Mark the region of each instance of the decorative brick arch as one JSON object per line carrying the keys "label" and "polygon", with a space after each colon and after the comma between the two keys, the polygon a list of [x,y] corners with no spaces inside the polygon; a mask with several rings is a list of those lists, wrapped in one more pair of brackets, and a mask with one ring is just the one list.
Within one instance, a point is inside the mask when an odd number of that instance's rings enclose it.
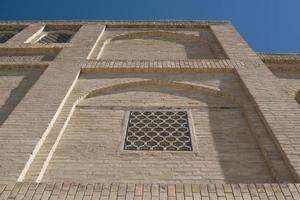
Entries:
{"label": "decorative brick arch", "polygon": [[131,82],[121,83],[107,87],[101,88],[95,88],[91,90],[84,95],[79,98],[76,104],[83,100],[91,98],[102,95],[109,91],[124,89],[144,85],[156,85],[164,87],[179,89],[183,89],[191,91],[196,91],[200,92],[209,96],[222,97],[240,106],[242,102],[238,102],[234,97],[229,94],[226,93],[226,94],[217,88],[211,87],[206,85],[200,84],[183,83],[174,81],[154,80],[155,79],[151,80],[133,81]]}
{"label": "decorative brick arch", "polygon": [[[223,58],[226,56],[221,56],[220,52],[216,53],[213,47],[212,41],[208,38],[202,36],[198,36],[184,33],[167,31],[161,31],[144,31],[128,33],[118,35],[113,37],[106,40],[103,45],[98,56],[98,60],[99,59],[107,46],[116,41],[132,40],[136,39],[151,40],[156,40],[166,42],[174,43],[179,45],[184,48],[187,59],[212,59]],[[144,51],[146,53],[152,53]],[[136,49],[131,49],[134,50]]]}

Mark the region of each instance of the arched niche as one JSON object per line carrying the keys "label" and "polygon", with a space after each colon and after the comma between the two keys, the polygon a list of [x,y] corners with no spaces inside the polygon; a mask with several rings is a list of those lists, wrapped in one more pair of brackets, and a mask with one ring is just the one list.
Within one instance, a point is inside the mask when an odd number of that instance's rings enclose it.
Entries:
{"label": "arched niche", "polygon": [[136,32],[119,35],[106,40],[98,58],[105,59],[134,60],[174,60],[197,59],[211,59],[224,58],[225,56],[220,53],[218,43],[204,36],[198,36],[190,34],[166,31],[145,31],[141,32]]}
{"label": "arched niche", "polygon": [[[172,172],[179,170],[183,173],[193,173],[193,177],[184,180],[191,180],[196,178],[200,181],[248,182],[252,181],[264,182],[272,180],[267,167],[244,119],[240,107],[227,95],[223,94],[221,90],[204,85],[197,85],[157,80],[147,80],[122,83],[108,87],[96,87],[80,98],[72,116],[52,160],[52,164],[45,176],[47,180],[61,180],[61,176],[57,171],[62,172],[64,176],[76,181],[102,181],[106,180],[115,181],[155,181],[158,175],[164,178],[159,180],[182,180]],[[147,152],[130,154],[124,151],[122,144],[126,131],[126,113],[136,109],[150,110],[155,109],[184,109],[191,113],[191,127],[194,140],[192,153],[180,154],[167,152],[156,154]],[[244,176],[244,173],[259,174],[259,176]],[[194,168],[185,167],[186,162],[193,164]],[[166,165],[165,161],[177,163],[174,165]],[[127,176],[133,169],[134,176]],[[155,160],[155,166],[150,164]],[[78,174],[78,169],[81,175],[73,176]],[[155,103],[164,102],[160,105]],[[243,163],[251,163],[246,165]],[[121,165],[115,163],[122,163]]]}

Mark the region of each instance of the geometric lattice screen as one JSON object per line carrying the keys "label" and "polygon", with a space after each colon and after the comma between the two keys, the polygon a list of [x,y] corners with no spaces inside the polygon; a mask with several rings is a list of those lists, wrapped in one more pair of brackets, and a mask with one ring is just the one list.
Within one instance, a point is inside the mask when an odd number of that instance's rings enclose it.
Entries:
{"label": "geometric lattice screen", "polygon": [[53,33],[49,33],[39,40],[38,42],[43,44],[52,43],[67,43],[73,35],[73,34],[66,33],[62,33],[58,32],[59,33],[54,32]]}
{"label": "geometric lattice screen", "polygon": [[153,111],[130,111],[126,133],[124,145],[124,150],[132,150],[155,151],[192,151],[192,145],[189,124],[188,119],[188,115],[186,111],[170,110],[157,110]]}
{"label": "geometric lattice screen", "polygon": [[1,32],[0,30],[0,43],[4,43],[14,36],[17,32]]}

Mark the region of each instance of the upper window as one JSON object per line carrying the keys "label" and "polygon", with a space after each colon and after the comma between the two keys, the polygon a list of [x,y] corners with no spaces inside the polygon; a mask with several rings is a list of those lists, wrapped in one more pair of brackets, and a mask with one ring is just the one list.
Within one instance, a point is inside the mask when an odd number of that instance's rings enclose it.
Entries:
{"label": "upper window", "polygon": [[59,30],[61,31],[57,31],[45,32],[43,36],[39,39],[38,43],[44,43],[42,44],[53,43],[65,43],[69,42],[72,37],[74,34],[74,32],[72,31],[66,31]]}
{"label": "upper window", "polygon": [[4,43],[6,42],[22,30],[27,26],[19,25],[0,25],[0,43]]}
{"label": "upper window", "polygon": [[4,43],[14,36],[17,32],[18,31],[0,31],[0,43]]}
{"label": "upper window", "polygon": [[26,42],[46,44],[53,43],[66,43],[70,42],[72,38],[78,30],[81,27],[77,25],[46,25],[45,27],[33,36],[26,41]]}

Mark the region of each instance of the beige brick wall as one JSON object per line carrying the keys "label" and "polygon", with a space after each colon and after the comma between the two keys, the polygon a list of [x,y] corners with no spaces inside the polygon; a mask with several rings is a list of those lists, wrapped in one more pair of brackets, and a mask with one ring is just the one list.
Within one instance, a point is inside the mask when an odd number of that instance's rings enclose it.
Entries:
{"label": "beige brick wall", "polygon": [[275,76],[277,77],[279,82],[283,85],[285,89],[284,89],[288,96],[292,99],[293,99],[297,100],[297,94],[300,89],[300,64],[291,64],[277,63],[279,64],[273,63],[266,63],[266,64],[270,69]]}
{"label": "beige brick wall", "polygon": [[[16,108],[28,91],[35,83],[38,79],[42,73],[42,70],[34,69],[29,69],[25,70],[17,69],[6,69],[0,70],[0,128],[10,116],[10,115]],[[23,169],[24,163],[28,160],[22,156],[23,152],[29,151],[32,149],[32,145],[35,145],[35,141],[29,137],[21,141],[20,140],[20,135],[14,132],[6,132],[6,134],[0,134],[0,150],[1,154],[0,177],[5,177],[9,171],[13,169],[15,173],[11,173],[9,177],[7,177],[9,180],[14,181],[18,178],[19,175],[18,170]],[[18,121],[14,121],[15,128],[22,128]],[[25,117],[26,117],[26,113],[19,115]]]}
{"label": "beige brick wall", "polygon": [[174,29],[142,29],[129,29],[107,28],[97,44],[102,48],[97,47],[94,53],[99,58],[113,60],[175,60],[198,59],[204,59],[225,58],[225,55],[209,28],[193,29],[185,29],[187,30],[172,28]]}
{"label": "beige brick wall", "polygon": [[[37,181],[65,180],[76,181],[122,181],[166,181],[241,182],[292,182],[299,180],[299,130],[299,105],[295,100],[296,93],[299,89],[298,72],[289,72],[285,69],[281,72],[277,72],[266,66],[261,60],[277,60],[279,64],[290,63],[299,66],[299,56],[272,56],[262,55],[258,57],[237,33],[230,24],[222,22],[108,22],[101,21],[79,22],[60,22],[13,22],[27,27],[6,43],[0,45],[0,75],[1,91],[0,102],[2,111],[9,104],[10,111],[1,112],[0,116],[5,119],[0,128],[1,155],[0,182],[20,180]],[[157,107],[164,106],[189,107],[193,115],[197,142],[201,152],[185,156],[167,153],[148,157],[136,154],[128,159],[112,151],[120,141],[120,133],[125,108],[137,106],[150,106]],[[68,44],[41,44],[23,43],[29,38],[43,28],[46,24],[59,25],[81,25],[80,29]],[[127,83],[128,89],[113,87],[109,89],[95,91],[88,99],[80,102],[72,116],[72,107],[78,103],[78,99],[92,90]],[[34,67],[46,69],[42,75],[38,72],[19,70],[21,67],[26,69]],[[206,38],[209,42],[209,47],[200,45],[194,36]],[[40,55],[55,53],[56,57],[41,62]],[[156,79],[151,87],[142,81],[135,87],[133,82]],[[105,40],[117,35],[122,35],[112,40],[103,47]],[[234,109],[218,109],[220,105],[234,106]],[[122,174],[120,159],[128,172]],[[129,33],[134,36],[132,41],[123,36]],[[5,69],[17,69],[8,76]],[[9,26],[12,22],[0,22],[1,26]],[[100,50],[104,59],[96,60]],[[149,32],[138,36],[133,32]],[[116,136],[107,140],[107,133]],[[162,161],[157,168],[153,167],[157,161]],[[31,58],[22,58],[29,53]],[[185,37],[177,37],[179,32]],[[80,79],[76,79],[81,72]]]}
{"label": "beige brick wall", "polygon": [[[168,82],[162,83],[157,81],[149,85],[141,85],[137,83],[129,87],[119,86],[93,93],[92,97],[82,101],[78,105],[65,131],[49,164],[42,180],[47,182],[64,180],[73,181],[95,182],[99,181],[132,182],[199,182],[205,183],[216,182],[222,183],[227,182],[233,183],[244,182],[274,182],[274,174],[270,173],[269,165],[263,156],[244,116],[248,112],[241,107],[241,102],[247,103],[247,98],[242,91],[239,83],[233,74],[226,73],[168,74],[90,74],[82,75],[69,99],[70,103],[94,89],[109,87],[116,84],[155,79]],[[126,111],[133,109],[156,109],[163,107],[188,109],[192,113],[195,138],[195,153],[172,152],[133,153],[121,151],[121,147],[124,131],[124,120]],[[175,81],[179,83],[194,85],[189,89],[172,85],[169,81]],[[209,88],[211,90],[196,90],[196,86]],[[284,167],[277,173],[288,172],[288,168]],[[232,109],[221,109],[226,106]],[[221,94],[225,96],[217,96]]]}

